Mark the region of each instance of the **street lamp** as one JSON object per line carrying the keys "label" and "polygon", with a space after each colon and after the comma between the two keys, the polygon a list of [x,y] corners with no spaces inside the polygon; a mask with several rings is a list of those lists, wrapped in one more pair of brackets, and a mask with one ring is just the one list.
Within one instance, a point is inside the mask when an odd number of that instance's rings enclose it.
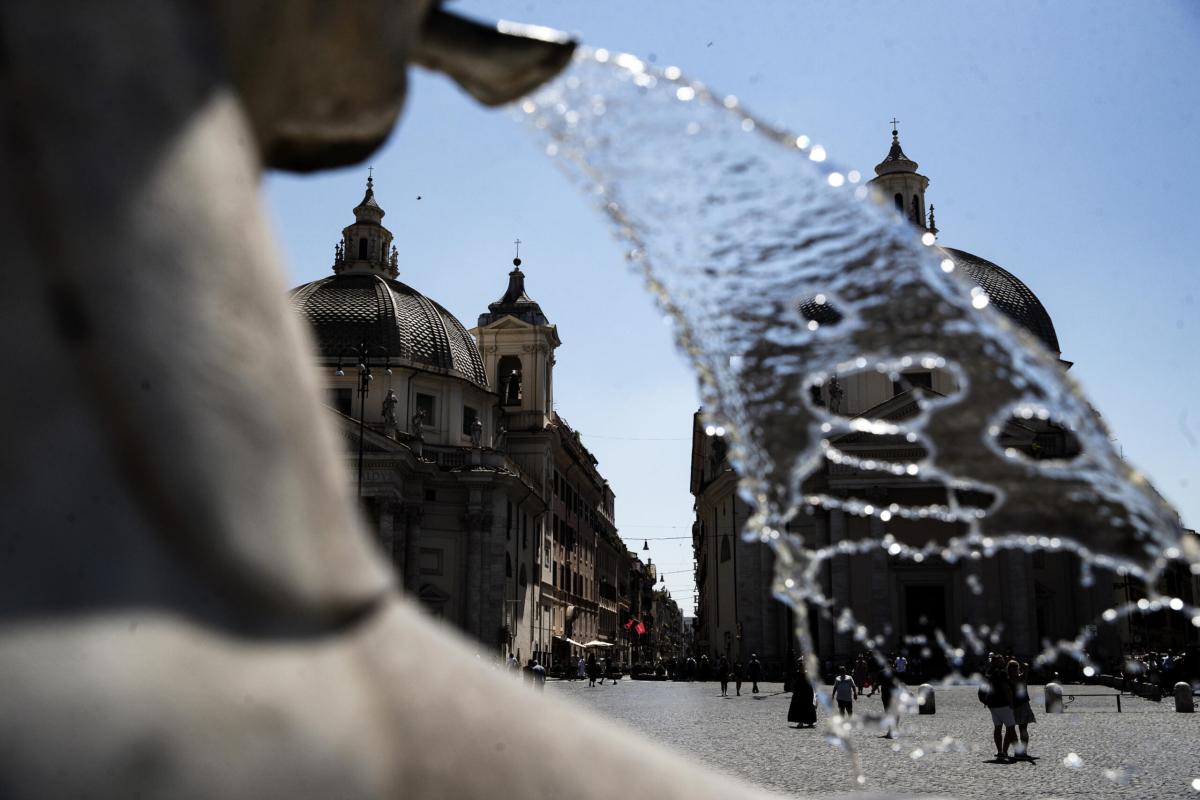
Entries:
{"label": "street lamp", "polygon": [[334,373],[336,377],[345,377],[345,372],[342,365],[343,359],[349,356],[354,358],[359,376],[358,392],[360,400],[357,472],[357,494],[361,500],[362,494],[364,447],[365,403],[373,377],[371,367],[373,362],[379,367],[379,359],[382,358],[382,366],[388,376],[392,375],[388,351],[381,345],[368,345],[364,336],[358,347],[349,347],[339,354]]}

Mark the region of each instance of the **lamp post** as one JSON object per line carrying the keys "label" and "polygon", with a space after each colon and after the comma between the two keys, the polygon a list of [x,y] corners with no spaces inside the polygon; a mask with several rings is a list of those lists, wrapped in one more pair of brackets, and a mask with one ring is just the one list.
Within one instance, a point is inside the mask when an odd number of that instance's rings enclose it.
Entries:
{"label": "lamp post", "polygon": [[364,336],[358,347],[351,347],[344,350],[339,355],[334,375],[342,378],[345,374],[342,363],[347,356],[353,357],[357,363],[358,380],[358,391],[360,402],[357,471],[357,494],[361,501],[362,495],[364,448],[365,403],[373,377],[372,370],[372,361],[379,367],[379,359],[382,358],[382,366],[388,376],[392,374],[388,351],[381,345],[368,345]]}

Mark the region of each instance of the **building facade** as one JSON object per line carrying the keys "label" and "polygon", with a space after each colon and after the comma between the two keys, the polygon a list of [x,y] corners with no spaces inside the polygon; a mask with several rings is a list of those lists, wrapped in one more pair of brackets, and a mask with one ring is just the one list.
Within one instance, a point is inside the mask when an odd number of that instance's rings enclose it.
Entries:
{"label": "building facade", "polygon": [[520,259],[515,259],[506,290],[468,331],[447,309],[399,280],[397,253],[369,178],[366,192],[335,247],[333,274],[291,290],[291,306],[310,326],[316,349],[315,368],[346,450],[366,522],[404,589],[431,613],[462,631],[488,653],[539,659],[544,665],[567,664],[593,647],[613,651],[610,657],[628,660],[631,647],[620,647],[618,619],[631,611],[629,555],[616,532],[614,493],[578,436],[554,410],[554,355],[561,342],[556,328],[526,292]]}
{"label": "building facade", "polygon": [[[892,559],[879,549],[864,553],[837,556],[826,561],[821,578],[824,595],[833,601],[834,614],[810,613],[811,632],[820,660],[828,667],[864,649],[835,618],[844,610],[881,639],[877,649],[935,660],[941,651],[933,641],[940,632],[956,643],[963,625],[989,626],[992,647],[1032,658],[1049,642],[1072,638],[1113,603],[1107,574],[1085,582],[1076,556],[1066,553],[1002,551],[990,558],[953,564],[930,558],[919,563]],[[767,547],[744,542],[739,535],[751,511],[736,493],[737,477],[727,461],[725,442],[704,426],[698,411],[693,420],[691,486],[696,508],[693,537],[697,594],[696,650],[743,659],[756,652],[768,667],[780,669],[794,657],[793,617],[788,608],[773,598],[773,554]],[[947,370],[918,368],[896,376],[873,372],[851,374],[814,389],[814,401],[840,414],[896,422],[917,414],[919,396],[948,396],[956,391],[953,375]],[[891,536],[900,543],[917,547],[948,536],[940,521],[850,515],[843,511],[810,510],[791,521],[789,531],[801,535],[809,548]],[[805,481],[805,493],[872,499],[877,508],[894,503],[915,506],[946,502],[946,487],[923,478],[872,471],[828,461]],[[1061,352],[1053,322],[1040,301],[1018,278],[991,262],[961,250],[941,248],[989,297],[993,306],[1032,333],[1055,355]],[[890,150],[870,183],[918,228],[937,234],[932,206],[926,207],[928,180],[904,153],[895,130]],[[1001,445],[1019,450],[1032,458],[1064,458],[1078,452],[1072,434],[1045,421],[1012,419],[1000,434]],[[836,448],[865,460],[900,462],[920,459],[919,446],[898,435],[854,433],[838,438]],[[1101,630],[1092,646],[1101,656],[1122,646],[1116,634]],[[1059,356],[1063,370],[1071,366]]]}

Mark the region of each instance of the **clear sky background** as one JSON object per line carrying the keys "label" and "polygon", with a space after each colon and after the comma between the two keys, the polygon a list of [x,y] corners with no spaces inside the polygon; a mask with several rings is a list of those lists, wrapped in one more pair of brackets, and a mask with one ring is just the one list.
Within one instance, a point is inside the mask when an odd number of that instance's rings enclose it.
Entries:
{"label": "clear sky background", "polygon": [[[888,150],[892,115],[897,116],[904,150],[929,178],[942,244],[976,253],[1014,272],[1041,298],[1055,322],[1063,352],[1130,459],[1174,502],[1191,528],[1200,525],[1200,22],[1200,2],[850,2],[676,0],[580,2],[470,2],[449,4],[460,14],[543,24],[573,32],[584,42],[679,68],[722,93],[736,94],[750,111],[824,143],[833,161],[869,175]],[[618,525],[629,546],[667,572],[667,585],[688,614],[692,606],[689,470],[691,416],[698,404],[694,378],[602,220],[505,111],[479,108],[446,79],[414,70],[405,119],[374,158],[377,195],[400,250],[400,279],[445,305],[468,326],[505,288],[515,238],[520,238],[528,289],[560,331],[556,385],[557,409],[582,435],[616,492]],[[269,175],[265,187],[293,285],[329,273],[333,248],[361,196],[366,166],[317,176]]]}

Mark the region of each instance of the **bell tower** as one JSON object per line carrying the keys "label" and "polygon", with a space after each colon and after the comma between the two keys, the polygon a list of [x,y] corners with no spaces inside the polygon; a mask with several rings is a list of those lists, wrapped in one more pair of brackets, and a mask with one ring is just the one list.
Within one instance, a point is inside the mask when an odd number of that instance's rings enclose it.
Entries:
{"label": "bell tower", "polygon": [[498,395],[500,407],[504,413],[506,429],[510,432],[547,429],[553,421],[553,370],[555,362],[554,352],[561,343],[556,326],[550,323],[540,307],[526,292],[522,262],[519,255],[512,260],[513,268],[508,277],[508,286],[502,297],[488,306],[488,312],[479,316],[477,327],[471,331],[478,344],[492,390]]}
{"label": "bell tower", "polygon": [[898,211],[917,227],[937,234],[931,216],[927,223],[925,193],[930,180],[917,172],[918,164],[907,157],[903,151],[898,136],[898,120],[892,119],[892,142],[888,155],[874,168],[877,177],[868,182],[886,199],[892,201]]}

